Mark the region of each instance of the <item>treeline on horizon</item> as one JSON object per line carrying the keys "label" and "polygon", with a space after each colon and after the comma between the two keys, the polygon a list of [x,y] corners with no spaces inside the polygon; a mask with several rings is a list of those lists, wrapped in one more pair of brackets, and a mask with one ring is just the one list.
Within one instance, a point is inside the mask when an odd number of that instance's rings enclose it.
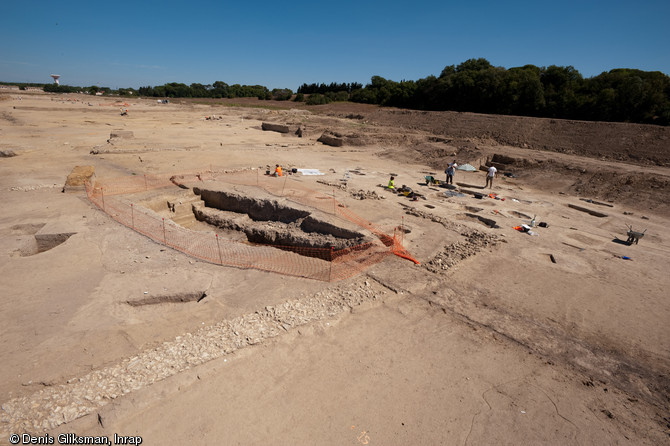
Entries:
{"label": "treeline on horizon", "polygon": [[439,76],[431,76],[415,81],[393,81],[374,75],[366,86],[359,83],[302,84],[295,94],[289,89],[269,89],[263,86],[231,85],[218,81],[210,85],[170,83],[161,86],[120,89],[115,91],[105,87],[92,86],[84,89],[62,85],[44,84],[44,91],[64,93],[86,91],[92,94],[96,93],[169,98],[230,98],[255,97],[261,100],[297,101],[312,105],[324,104],[335,101],[347,101],[419,110],[467,112],[600,121],[644,123],[670,126],[670,76],[657,71],[650,72],[634,69],[615,69],[590,78],[584,78],[573,66],[562,67],[558,66],[540,67],[528,65],[508,69],[491,65],[487,59],[469,59],[457,66],[451,65],[444,68]]}
{"label": "treeline on horizon", "polygon": [[457,66],[447,66],[438,77],[432,76],[416,81],[393,82],[375,75],[365,88],[352,93],[350,101],[421,110],[442,110],[569,119],[645,123],[663,125],[670,125],[670,77],[660,72],[647,72],[635,69],[617,69],[586,79],[571,66],[565,67],[553,66],[541,68],[533,65],[507,69],[493,66],[485,59],[471,59]]}

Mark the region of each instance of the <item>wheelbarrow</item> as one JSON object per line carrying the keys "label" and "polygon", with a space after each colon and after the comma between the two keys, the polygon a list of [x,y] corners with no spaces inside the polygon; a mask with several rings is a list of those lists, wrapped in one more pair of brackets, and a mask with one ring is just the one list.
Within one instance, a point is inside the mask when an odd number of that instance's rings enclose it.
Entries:
{"label": "wheelbarrow", "polygon": [[639,240],[643,237],[646,232],[646,229],[642,232],[633,231],[632,225],[628,225],[628,229],[629,228],[627,232],[628,238],[626,242],[629,246],[633,244],[633,243],[638,244]]}

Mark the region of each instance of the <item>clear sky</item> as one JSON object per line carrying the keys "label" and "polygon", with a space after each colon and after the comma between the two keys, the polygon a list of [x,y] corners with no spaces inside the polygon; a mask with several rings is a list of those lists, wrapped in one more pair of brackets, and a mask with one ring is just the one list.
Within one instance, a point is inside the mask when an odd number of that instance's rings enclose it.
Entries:
{"label": "clear sky", "polygon": [[618,67],[670,73],[670,0],[568,0],[562,1],[480,0],[294,1],[202,0],[64,1],[8,0],[0,3],[0,82],[51,82],[50,74],[61,74],[61,84],[118,88],[162,85],[171,82],[211,84],[216,81],[296,90],[303,83],[359,82],[364,85],[375,75],[396,81],[421,79],[431,75],[438,76],[445,66],[457,65],[471,58],[486,58],[492,65],[509,68],[531,64],[538,66],[572,66],[587,78]]}

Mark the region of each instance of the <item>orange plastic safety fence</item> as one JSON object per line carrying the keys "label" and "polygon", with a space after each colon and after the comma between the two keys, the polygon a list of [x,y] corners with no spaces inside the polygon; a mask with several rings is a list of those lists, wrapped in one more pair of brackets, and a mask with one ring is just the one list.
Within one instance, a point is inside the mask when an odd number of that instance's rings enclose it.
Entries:
{"label": "orange plastic safety fence", "polygon": [[[382,260],[390,254],[395,254],[416,262],[402,246],[397,238],[389,236],[373,224],[357,215],[337,201],[334,196],[312,190],[295,180],[287,187],[288,177],[276,178],[262,175],[257,171],[225,172],[209,171],[182,173],[171,175],[145,175],[102,180],[87,184],[88,199],[118,222],[158,242],[194,257],[212,263],[243,268],[249,268],[324,281],[342,280],[356,275]],[[337,250],[331,249],[251,244],[227,239],[212,233],[189,230],[125,199],[125,195],[167,187],[191,187],[201,185],[208,181],[212,181],[260,187],[270,193],[345,219],[373,233],[378,240],[357,246]]]}

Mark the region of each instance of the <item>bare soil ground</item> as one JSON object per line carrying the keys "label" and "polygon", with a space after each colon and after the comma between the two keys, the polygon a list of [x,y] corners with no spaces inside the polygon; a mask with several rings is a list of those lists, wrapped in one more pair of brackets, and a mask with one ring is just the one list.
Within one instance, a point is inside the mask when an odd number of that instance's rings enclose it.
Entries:
{"label": "bare soil ground", "polygon": [[[307,107],[301,104],[250,100],[182,100],[163,105],[147,99],[126,100],[128,107],[104,97],[0,93],[0,278],[0,444],[9,444],[11,434],[56,435],[140,435],[145,444],[670,444],[670,361],[669,240],[670,129],[651,126],[400,110],[353,104]],[[422,264],[391,256],[353,279],[330,283],[205,263],[163,246],[119,224],[88,201],[83,191],[63,186],[74,166],[94,166],[97,179],[213,168],[234,169],[262,168],[277,163],[290,168],[320,169],[322,176],[290,176],[286,183],[334,194],[340,202],[389,233],[402,226],[405,246]],[[427,174],[444,180],[444,165],[454,159],[477,167],[495,159],[500,172],[493,188],[484,190],[484,172],[457,171],[453,190],[424,183]],[[159,214],[198,231],[203,223],[174,216],[166,203],[176,198],[188,201],[188,192],[175,187],[148,194],[143,203]],[[423,196],[415,202],[381,188],[391,174]],[[513,229],[535,217],[547,226],[533,228],[536,237]],[[646,233],[637,245],[625,245],[627,225]],[[290,134],[261,130],[262,122],[288,125]],[[324,132],[344,142],[339,148],[317,141]]]}

